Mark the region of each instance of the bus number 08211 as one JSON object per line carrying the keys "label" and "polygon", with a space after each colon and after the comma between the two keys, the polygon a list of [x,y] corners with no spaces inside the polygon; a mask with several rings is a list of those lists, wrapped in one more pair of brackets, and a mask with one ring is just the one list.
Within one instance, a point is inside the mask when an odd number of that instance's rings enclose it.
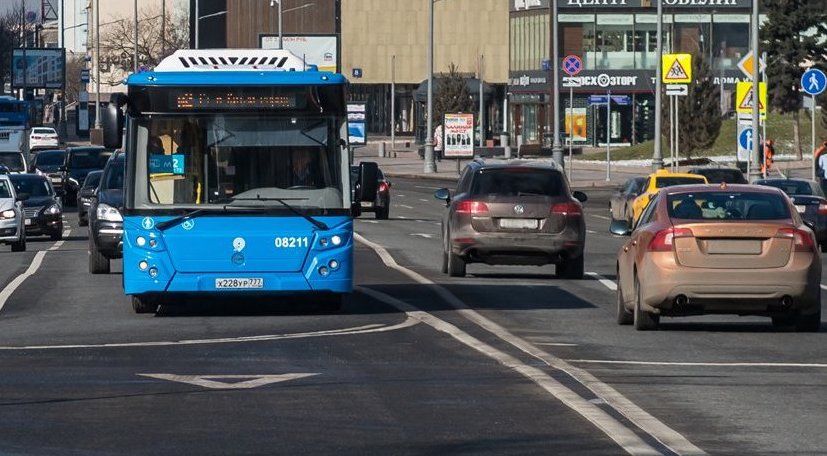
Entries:
{"label": "bus number 08211", "polygon": [[276,248],[305,248],[309,247],[309,239],[306,237],[277,237],[274,242]]}

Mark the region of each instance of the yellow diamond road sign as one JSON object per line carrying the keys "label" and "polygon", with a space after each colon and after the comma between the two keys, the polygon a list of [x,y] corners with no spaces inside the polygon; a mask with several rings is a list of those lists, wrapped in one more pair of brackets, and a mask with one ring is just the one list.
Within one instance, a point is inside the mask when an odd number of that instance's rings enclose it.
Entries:
{"label": "yellow diamond road sign", "polygon": [[[736,111],[740,114],[751,114],[753,109],[754,96],[753,95],[753,82],[740,82],[737,84],[736,97]],[[762,117],[766,117],[767,107],[767,87],[766,83],[762,82],[759,85],[759,112]]]}
{"label": "yellow diamond road sign", "polygon": [[662,63],[662,82],[668,84],[687,84],[692,82],[692,58],[691,54],[668,54],[663,56]]}

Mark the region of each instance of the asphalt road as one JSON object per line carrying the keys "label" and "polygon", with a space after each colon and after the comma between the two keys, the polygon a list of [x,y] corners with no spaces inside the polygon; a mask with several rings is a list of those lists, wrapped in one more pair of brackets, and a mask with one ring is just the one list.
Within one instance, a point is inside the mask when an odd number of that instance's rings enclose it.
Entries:
{"label": "asphalt road", "polygon": [[587,280],[555,280],[552,267],[492,267],[471,265],[466,279],[450,279],[439,273],[441,204],[432,198],[434,183],[395,179],[390,221],[375,221],[369,213],[355,223],[362,240],[355,251],[357,290],[340,313],[325,313],[300,300],[188,302],[163,308],[157,316],[135,315],[121,289],[120,262],[111,275],[93,276],[86,273],[86,228],[78,228],[74,214],[67,215],[70,232],[65,242],[30,242],[30,252],[13,254],[0,248],[0,454],[299,454],[530,454],[654,454],[697,453],[814,454],[827,452],[826,413],[822,403],[827,394],[827,334],[776,333],[766,319],[715,316],[664,320],[660,332],[643,333],[614,324],[614,256],[622,241],[607,234],[608,195],[593,191],[587,207]]}

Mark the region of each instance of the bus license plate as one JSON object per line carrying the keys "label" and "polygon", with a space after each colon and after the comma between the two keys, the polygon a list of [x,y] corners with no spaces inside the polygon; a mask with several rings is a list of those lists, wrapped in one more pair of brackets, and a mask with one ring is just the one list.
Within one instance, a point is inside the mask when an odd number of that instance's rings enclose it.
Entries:
{"label": "bus license plate", "polygon": [[263,278],[217,278],[215,281],[215,289],[259,289],[263,288],[264,282]]}

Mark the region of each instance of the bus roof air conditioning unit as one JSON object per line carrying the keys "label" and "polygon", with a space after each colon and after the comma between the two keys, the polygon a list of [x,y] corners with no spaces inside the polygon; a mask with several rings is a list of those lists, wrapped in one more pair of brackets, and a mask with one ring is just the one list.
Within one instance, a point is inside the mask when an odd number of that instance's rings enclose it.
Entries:
{"label": "bus roof air conditioning unit", "polygon": [[309,71],[315,67],[308,64],[301,58],[285,50],[237,49],[213,49],[211,50],[179,50],[162,60],[155,69],[156,72],[207,71],[260,71],[265,70],[274,71]]}

